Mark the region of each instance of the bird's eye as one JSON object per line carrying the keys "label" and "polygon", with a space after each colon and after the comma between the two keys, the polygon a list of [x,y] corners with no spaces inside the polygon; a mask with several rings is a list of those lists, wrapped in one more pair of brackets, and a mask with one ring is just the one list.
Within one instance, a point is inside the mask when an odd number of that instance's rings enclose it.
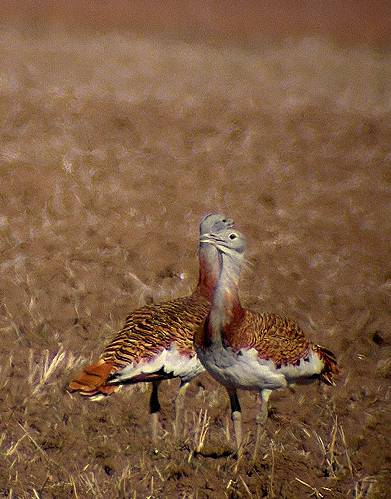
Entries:
{"label": "bird's eye", "polygon": [[228,221],[225,219],[223,219],[222,222],[225,223]]}
{"label": "bird's eye", "polygon": [[232,232],[229,236],[230,239],[233,240],[237,238],[237,235],[233,233]]}

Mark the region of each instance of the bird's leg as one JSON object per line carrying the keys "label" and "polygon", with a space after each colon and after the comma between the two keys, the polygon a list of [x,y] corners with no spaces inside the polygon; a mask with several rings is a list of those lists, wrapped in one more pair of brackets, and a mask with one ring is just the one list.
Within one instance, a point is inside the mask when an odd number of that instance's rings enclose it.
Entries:
{"label": "bird's leg", "polygon": [[260,407],[259,411],[256,417],[256,425],[257,429],[255,446],[253,456],[253,460],[255,460],[258,453],[260,444],[264,435],[265,427],[268,415],[268,401],[272,390],[263,389],[260,393],[259,397]]}
{"label": "bird's leg", "polygon": [[178,441],[182,437],[183,431],[183,414],[184,402],[187,389],[190,383],[181,381],[178,393],[175,400],[175,424],[174,431],[175,437]]}
{"label": "bird's leg", "polygon": [[161,381],[152,381],[152,389],[150,399],[150,411],[151,419],[152,439],[153,445],[156,445],[157,441],[159,421],[159,414],[161,406],[160,405],[158,395],[158,391]]}
{"label": "bird's leg", "polygon": [[242,428],[241,409],[239,401],[237,394],[236,389],[232,388],[228,389],[227,387],[227,391],[230,399],[231,411],[231,416],[233,423],[236,442],[237,453],[239,457],[241,449],[242,439]]}

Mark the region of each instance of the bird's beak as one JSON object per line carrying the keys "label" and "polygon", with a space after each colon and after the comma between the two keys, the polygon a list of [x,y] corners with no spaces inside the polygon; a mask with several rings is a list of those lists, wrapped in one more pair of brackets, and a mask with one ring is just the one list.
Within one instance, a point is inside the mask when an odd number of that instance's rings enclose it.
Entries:
{"label": "bird's beak", "polygon": [[199,241],[200,243],[204,243],[215,244],[216,242],[212,234],[208,233],[201,235]]}

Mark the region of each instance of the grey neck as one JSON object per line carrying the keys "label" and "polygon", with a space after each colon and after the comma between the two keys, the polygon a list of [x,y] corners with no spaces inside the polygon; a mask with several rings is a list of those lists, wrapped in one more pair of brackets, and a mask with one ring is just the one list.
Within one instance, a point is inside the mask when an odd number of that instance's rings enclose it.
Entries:
{"label": "grey neck", "polygon": [[209,331],[212,342],[221,342],[221,336],[225,328],[241,316],[243,310],[240,304],[238,289],[242,262],[237,258],[221,253],[221,263],[220,274],[214,295],[211,310],[209,316]]}

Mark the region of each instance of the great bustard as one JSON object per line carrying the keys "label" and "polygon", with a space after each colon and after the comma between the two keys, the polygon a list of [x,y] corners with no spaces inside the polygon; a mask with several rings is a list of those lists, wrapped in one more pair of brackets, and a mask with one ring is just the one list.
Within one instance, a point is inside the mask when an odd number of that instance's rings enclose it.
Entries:
{"label": "great bustard", "polygon": [[[164,380],[179,377],[181,381],[175,404],[176,411],[175,424],[175,432],[179,437],[180,414],[183,407],[185,392],[190,381],[204,370],[195,353],[193,343],[194,332],[199,328],[207,315],[218,275],[218,265],[208,253],[216,251],[209,245],[201,242],[199,248],[199,278],[197,286],[193,293],[189,296],[158,304],[147,305],[134,311],[128,316],[124,325],[112,342],[106,346],[96,363],[86,367],[68,385],[68,392],[75,392],[95,400],[111,394],[117,390],[120,385],[142,382],[152,382],[152,389],[150,399],[150,409],[152,428],[152,439],[156,444],[160,406],[158,392],[160,382]],[[209,214],[200,222],[200,237],[204,234],[214,234],[233,226],[233,221],[220,214]]]}
{"label": "great bustard", "polygon": [[333,375],[339,373],[335,357],[332,352],[309,341],[296,322],[273,314],[255,312],[242,308],[238,295],[240,273],[244,262],[246,243],[244,236],[239,231],[225,230],[217,234],[200,235],[200,242],[213,246],[217,251],[208,253],[219,262],[220,271],[209,314],[204,324],[195,334],[195,348],[200,361],[209,373],[226,388],[230,399],[232,417],[238,452],[242,443],[241,409],[237,394],[237,388],[259,392],[261,407],[257,417],[257,435],[255,449],[258,448],[261,433],[267,419],[268,412],[267,405],[270,394],[274,390],[298,383],[307,383],[318,378],[328,384],[333,384]]}

